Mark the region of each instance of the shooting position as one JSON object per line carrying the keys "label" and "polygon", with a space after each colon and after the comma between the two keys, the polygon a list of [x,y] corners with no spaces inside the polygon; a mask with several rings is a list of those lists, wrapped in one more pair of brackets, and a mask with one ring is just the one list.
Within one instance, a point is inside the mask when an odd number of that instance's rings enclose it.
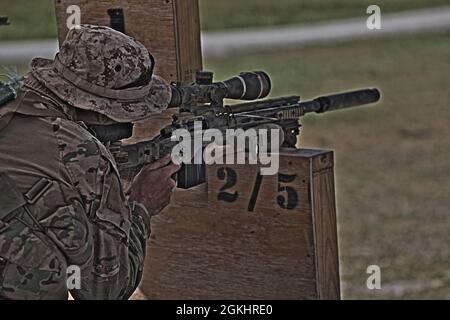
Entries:
{"label": "shooting position", "polygon": [[[196,84],[189,86],[171,86],[171,100],[168,108],[178,107],[180,112],[173,116],[172,124],[163,128],[157,137],[134,144],[123,145],[119,140],[130,137],[132,132],[131,127],[120,131],[115,126],[110,130],[106,127],[96,127],[99,139],[109,145],[114,155],[123,178],[132,175],[133,169],[139,168],[169,154],[184,159],[177,162],[185,164],[178,174],[178,188],[189,188],[205,182],[205,167],[202,161],[205,148],[208,159],[204,159],[208,164],[219,163],[213,160],[221,158],[227,148],[229,154],[241,151],[250,153],[250,159],[255,159],[258,155],[271,158],[270,154],[279,152],[278,147],[296,148],[300,130],[299,119],[310,112],[321,113],[376,103],[380,98],[380,92],[376,89],[364,89],[320,97],[310,101],[302,102],[299,96],[293,96],[261,100],[269,95],[271,88],[270,77],[264,71],[244,72],[226,81],[212,83],[212,72],[198,72]],[[224,99],[247,100],[258,100],[253,102],[231,105],[224,105]],[[234,140],[243,142],[235,148]],[[263,133],[265,135],[262,144],[259,139]],[[277,169],[268,171],[273,175],[279,170]],[[124,132],[124,136],[117,136],[117,132]],[[276,134],[276,137],[268,137],[269,133]]]}
{"label": "shooting position", "polygon": [[[298,96],[261,100],[270,93],[271,83],[269,76],[261,71],[244,73],[223,82],[213,83],[211,73],[200,72],[194,85],[169,86],[164,80],[152,74],[156,62],[146,48],[132,38],[106,27],[84,26],[78,29],[72,29],[54,60],[35,59],[32,64],[32,71],[23,79],[10,75],[10,81],[0,86],[0,133],[2,137],[0,146],[1,190],[0,208],[2,245],[0,251],[6,276],[3,280],[0,297],[11,299],[66,299],[69,290],[76,299],[127,299],[139,284],[143,270],[146,242],[150,234],[150,219],[168,205],[176,179],[179,188],[190,188],[206,182],[205,163],[191,163],[193,154],[186,157],[181,170],[174,179],[181,166],[172,163],[173,150],[181,143],[176,134],[181,130],[194,141],[194,150],[203,153],[213,140],[203,138],[195,150],[196,136],[214,131],[224,136],[227,130],[258,131],[269,128],[278,132],[276,144],[295,149],[299,132],[298,118],[310,112],[319,113],[373,103],[379,100],[380,95],[377,89],[367,89],[320,97],[303,103]],[[178,107],[181,111],[174,116],[172,124],[162,129],[160,135],[132,144],[122,144],[121,140],[131,136],[133,123],[169,108]],[[67,288],[65,270],[74,265],[80,267],[82,281],[80,288]],[[259,100],[230,106],[224,105],[224,99]],[[7,249],[12,241],[30,254],[18,254]],[[227,147],[227,141],[215,139],[217,145]],[[25,286],[21,280],[24,275],[30,279]],[[187,148],[180,148],[177,153],[184,155]],[[27,238],[17,238],[19,234],[28,234]],[[9,145],[18,146],[11,153]],[[292,209],[288,203],[284,209]]]}

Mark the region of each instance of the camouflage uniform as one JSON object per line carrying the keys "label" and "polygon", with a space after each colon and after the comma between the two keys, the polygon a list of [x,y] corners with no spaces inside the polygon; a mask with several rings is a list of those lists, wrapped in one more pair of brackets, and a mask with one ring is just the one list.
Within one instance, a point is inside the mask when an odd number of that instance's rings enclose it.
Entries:
{"label": "camouflage uniform", "polygon": [[81,271],[81,288],[69,291],[75,299],[127,299],[133,292],[141,279],[147,238],[150,233],[150,217],[145,208],[137,203],[130,204],[123,190],[114,160],[109,152],[87,129],[83,123],[77,122],[75,108],[96,111],[116,121],[134,121],[166,108],[170,95],[169,86],[160,78],[152,75],[153,61],[146,49],[139,43],[124,35],[104,27],[83,26],[79,29],[72,29],[55,60],[35,59],[25,85],[14,101],[0,107],[0,299],[67,299],[66,271],[69,266],[78,266]]}

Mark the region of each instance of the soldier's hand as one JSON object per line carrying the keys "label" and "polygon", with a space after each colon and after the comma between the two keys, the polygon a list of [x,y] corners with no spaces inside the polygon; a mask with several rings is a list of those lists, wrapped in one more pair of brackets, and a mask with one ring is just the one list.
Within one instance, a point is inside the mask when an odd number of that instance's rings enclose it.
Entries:
{"label": "soldier's hand", "polygon": [[172,192],[176,185],[176,182],[171,178],[180,168],[180,166],[172,163],[170,155],[167,156],[148,165],[143,168],[133,181],[130,194],[130,201],[136,201],[144,205],[151,216],[160,212],[163,208],[169,204]]}

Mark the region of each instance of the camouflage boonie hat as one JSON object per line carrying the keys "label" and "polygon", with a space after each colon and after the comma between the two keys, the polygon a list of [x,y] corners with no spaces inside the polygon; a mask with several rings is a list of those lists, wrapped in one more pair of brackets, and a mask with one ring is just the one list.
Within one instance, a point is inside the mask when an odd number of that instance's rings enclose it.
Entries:
{"label": "camouflage boonie hat", "polygon": [[71,29],[54,60],[38,58],[34,59],[31,64],[31,73],[54,94],[74,107],[97,112],[119,122],[129,122],[143,119],[154,113],[158,113],[166,109],[171,98],[171,89],[165,80],[153,74],[154,62],[153,57],[141,43],[126,35],[107,27],[84,25]]}

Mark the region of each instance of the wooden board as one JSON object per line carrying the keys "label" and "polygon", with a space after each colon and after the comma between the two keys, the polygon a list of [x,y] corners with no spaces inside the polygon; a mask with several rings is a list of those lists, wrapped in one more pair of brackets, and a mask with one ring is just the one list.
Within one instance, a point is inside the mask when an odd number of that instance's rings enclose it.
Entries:
{"label": "wooden board", "polygon": [[67,19],[70,15],[66,12],[69,5],[78,5],[81,10],[81,24],[90,24],[111,26],[111,18],[108,13],[108,9],[122,9],[124,16],[125,33],[142,42],[154,56],[157,62],[155,73],[170,81],[189,83],[195,80],[195,73],[202,68],[202,64],[198,0],[77,0],[56,0],[56,12],[60,44],[64,40],[68,31],[67,26]]}
{"label": "wooden board", "polygon": [[152,220],[152,234],[146,260],[144,276],[140,288],[149,299],[340,299],[340,293],[334,186],[333,153],[329,151],[303,150],[285,150],[281,153],[279,174],[272,176],[259,176],[259,165],[215,165],[207,167],[208,183],[191,190],[176,190],[172,204]]}

